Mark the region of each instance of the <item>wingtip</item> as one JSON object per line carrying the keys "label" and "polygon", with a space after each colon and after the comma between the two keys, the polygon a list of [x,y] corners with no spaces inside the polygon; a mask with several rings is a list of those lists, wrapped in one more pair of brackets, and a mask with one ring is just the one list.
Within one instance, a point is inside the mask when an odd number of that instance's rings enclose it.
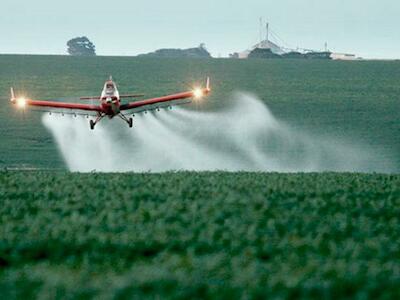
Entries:
{"label": "wingtip", "polygon": [[10,100],[12,101],[10,102],[15,102],[15,95],[13,87],[11,87],[10,90],[11,96]]}

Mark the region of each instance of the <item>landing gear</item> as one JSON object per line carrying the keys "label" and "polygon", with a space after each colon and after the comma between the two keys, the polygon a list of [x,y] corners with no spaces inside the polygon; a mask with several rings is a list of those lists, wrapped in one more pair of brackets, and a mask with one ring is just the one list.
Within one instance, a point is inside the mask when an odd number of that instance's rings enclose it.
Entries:
{"label": "landing gear", "polygon": [[99,113],[95,121],[91,120],[90,119],[89,125],[90,123],[90,129],[93,130],[94,130],[95,127],[98,122],[100,122],[100,120],[104,118],[105,114],[101,114]]}
{"label": "landing gear", "polygon": [[128,124],[129,128],[132,128],[133,126],[133,120],[132,118],[128,118],[124,115],[121,112],[118,116]]}
{"label": "landing gear", "polygon": [[[96,124],[102,120],[102,119],[107,115],[103,113],[99,113],[95,121],[91,120],[89,121],[90,129],[93,130],[95,129]],[[128,118],[124,115],[120,113],[118,116],[128,124],[129,128],[132,128],[133,126],[133,120],[132,118]],[[111,118],[114,116],[110,117]]]}

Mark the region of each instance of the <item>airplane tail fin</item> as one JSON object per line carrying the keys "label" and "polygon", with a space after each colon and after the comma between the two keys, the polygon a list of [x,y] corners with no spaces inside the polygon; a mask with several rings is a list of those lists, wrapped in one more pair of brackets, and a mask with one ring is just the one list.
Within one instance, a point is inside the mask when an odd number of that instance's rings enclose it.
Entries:
{"label": "airplane tail fin", "polygon": [[206,89],[209,93],[211,90],[210,81],[210,77],[207,77],[206,85]]}

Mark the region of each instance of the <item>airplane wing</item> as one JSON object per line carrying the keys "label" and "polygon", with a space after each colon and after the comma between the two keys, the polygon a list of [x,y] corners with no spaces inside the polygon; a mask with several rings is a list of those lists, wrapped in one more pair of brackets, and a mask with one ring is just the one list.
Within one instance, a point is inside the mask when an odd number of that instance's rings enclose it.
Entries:
{"label": "airplane wing", "polygon": [[23,97],[15,97],[13,88],[11,88],[11,103],[21,108],[30,107],[36,108],[40,108],[40,111],[46,111],[51,112],[55,110],[79,111],[94,112],[101,112],[102,110],[99,105],[93,105],[74,103],[70,103],[54,101],[38,100],[34,100]]}
{"label": "airplane wing", "polygon": [[137,101],[128,103],[129,104],[124,104],[120,106],[121,111],[132,110],[132,112],[136,113],[148,110],[158,109],[160,108],[191,103],[193,98],[201,98],[209,94],[211,90],[210,87],[210,81],[208,77],[206,87],[207,88],[202,88],[180,93],[154,98]]}

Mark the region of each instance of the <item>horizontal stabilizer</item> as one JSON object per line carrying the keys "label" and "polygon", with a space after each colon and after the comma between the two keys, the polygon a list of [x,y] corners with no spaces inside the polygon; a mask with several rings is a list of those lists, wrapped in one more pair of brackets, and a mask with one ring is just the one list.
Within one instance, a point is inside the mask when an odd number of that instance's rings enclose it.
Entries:
{"label": "horizontal stabilizer", "polygon": [[[121,94],[120,99],[127,98],[138,98],[146,96],[143,94],[135,94],[133,95],[122,95]],[[81,97],[80,100],[99,100],[102,98],[100,97]]]}
{"label": "horizontal stabilizer", "polygon": [[120,96],[121,100],[123,98],[138,98],[146,96],[143,94],[137,94],[135,95],[122,95]]}
{"label": "horizontal stabilizer", "polygon": [[80,100],[100,100],[100,97],[81,97]]}

